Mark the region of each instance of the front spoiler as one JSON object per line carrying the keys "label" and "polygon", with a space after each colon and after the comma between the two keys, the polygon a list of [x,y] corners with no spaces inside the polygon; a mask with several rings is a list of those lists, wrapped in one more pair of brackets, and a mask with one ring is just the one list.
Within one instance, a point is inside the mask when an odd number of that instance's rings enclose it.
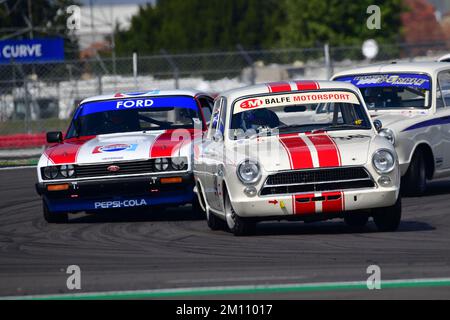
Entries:
{"label": "front spoiler", "polygon": [[[183,173],[160,176],[130,177],[104,180],[98,179],[69,182],[69,189],[62,191],[48,191],[46,186],[54,184],[61,184],[61,182],[55,183],[48,182],[36,184],[36,190],[38,194],[42,196],[48,207],[51,212],[68,212],[91,211],[115,208],[127,208],[145,206],[172,205],[180,205],[191,203],[195,196],[193,190],[194,182],[192,173]],[[165,184],[160,183],[160,178],[169,178],[172,177],[182,177],[181,183]]]}
{"label": "front spoiler", "polygon": [[[265,196],[264,197],[258,196],[252,198],[243,196],[231,199],[233,208],[239,216],[248,217],[271,219],[275,217],[284,218],[300,218],[303,216],[309,218],[310,215],[327,215],[338,214],[344,212],[354,212],[377,208],[388,207],[394,205],[399,195],[399,189],[395,186],[387,188],[377,188],[346,190],[342,191],[342,205],[341,210],[325,210],[326,206],[325,201],[319,201],[310,206],[300,206],[300,209],[294,209],[296,201],[295,196],[291,195]],[[305,212],[301,212],[301,208],[309,208],[312,210],[305,210]],[[336,208],[332,204],[329,209]]]}

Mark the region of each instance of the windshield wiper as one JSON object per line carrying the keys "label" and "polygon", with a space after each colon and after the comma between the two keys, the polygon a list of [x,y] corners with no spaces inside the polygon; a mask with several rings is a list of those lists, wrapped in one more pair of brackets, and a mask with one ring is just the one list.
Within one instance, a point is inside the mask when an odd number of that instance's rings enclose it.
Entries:
{"label": "windshield wiper", "polygon": [[311,124],[293,124],[289,125],[283,124],[285,125],[281,125],[271,129],[271,131],[290,128],[295,128],[307,126],[311,126]]}
{"label": "windshield wiper", "polygon": [[319,131],[325,131],[335,129],[368,129],[368,127],[360,126],[362,125],[346,124],[340,124],[336,125],[331,125],[324,127],[318,128],[311,131],[313,133]]}

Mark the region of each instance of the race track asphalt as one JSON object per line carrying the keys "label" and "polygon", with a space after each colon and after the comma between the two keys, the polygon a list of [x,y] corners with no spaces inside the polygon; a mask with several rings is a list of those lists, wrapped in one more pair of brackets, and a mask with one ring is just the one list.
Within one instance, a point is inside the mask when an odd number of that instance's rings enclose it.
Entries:
{"label": "race track asphalt", "polygon": [[[72,215],[68,224],[47,224],[42,217],[41,201],[34,189],[35,169],[0,170],[0,297],[11,296],[73,293],[66,285],[68,265],[78,265],[81,269],[81,290],[75,290],[75,293],[183,288],[226,287],[257,285],[269,285],[280,286],[293,284],[358,281],[366,281],[368,265],[379,265],[382,280],[450,278],[450,181],[431,182],[425,197],[403,198],[403,219],[398,232],[377,232],[372,222],[362,231],[351,230],[340,220],[307,224],[299,222],[274,222],[259,224],[255,235],[247,237],[236,237],[225,231],[210,231],[204,220],[189,213],[188,207],[171,209],[161,212],[138,211],[110,212],[99,215]],[[361,298],[365,299],[402,298],[450,299],[450,285],[417,287],[406,284],[406,288],[386,288],[379,290],[331,288],[327,290],[258,291],[237,292],[232,290],[223,295],[199,294],[193,296],[187,292],[179,298],[243,298],[288,299],[307,298],[342,299]]]}

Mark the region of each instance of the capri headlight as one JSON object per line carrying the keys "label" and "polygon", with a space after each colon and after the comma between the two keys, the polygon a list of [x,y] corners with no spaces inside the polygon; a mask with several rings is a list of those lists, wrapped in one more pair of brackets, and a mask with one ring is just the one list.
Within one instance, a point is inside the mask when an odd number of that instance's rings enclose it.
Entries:
{"label": "capri headlight", "polygon": [[241,181],[245,184],[251,184],[255,183],[260,179],[261,175],[259,164],[255,161],[245,160],[238,166],[237,171],[237,175]]}
{"label": "capri headlight", "polygon": [[62,165],[60,168],[60,172],[62,176],[66,178],[71,177],[73,176],[75,172],[74,167],[73,165]]}
{"label": "capri headlight", "polygon": [[390,172],[394,169],[395,165],[395,158],[394,154],[390,151],[385,149],[381,149],[376,151],[373,155],[372,159],[372,163],[377,172],[381,174],[389,173]]}
{"label": "capri headlight", "polygon": [[394,132],[390,129],[386,128],[384,128],[380,130],[379,135],[387,139],[393,146],[395,143],[395,136]]}
{"label": "capri headlight", "polygon": [[187,169],[187,158],[185,157],[175,157],[171,159],[171,164],[174,170],[180,170]]}
{"label": "capri headlight", "polygon": [[48,179],[53,179],[57,178],[59,171],[58,166],[47,166],[49,167],[44,167],[43,172],[44,177]]}
{"label": "capri headlight", "polygon": [[159,158],[154,161],[155,166],[156,170],[160,171],[164,171],[168,169],[169,165],[169,160],[166,158]]}

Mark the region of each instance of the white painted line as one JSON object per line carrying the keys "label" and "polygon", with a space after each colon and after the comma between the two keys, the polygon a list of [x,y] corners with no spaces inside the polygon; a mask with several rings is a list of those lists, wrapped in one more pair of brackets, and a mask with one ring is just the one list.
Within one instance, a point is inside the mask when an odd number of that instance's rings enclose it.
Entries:
{"label": "white painted line", "polygon": [[[321,290],[322,291],[326,290],[331,291],[346,289],[366,289],[367,285],[366,281],[350,281],[346,282],[330,282],[308,283],[275,284],[267,285],[253,285],[231,286],[198,287],[162,289],[140,290],[115,291],[62,294],[15,296],[0,297],[0,300],[27,300],[50,299],[88,299],[135,298],[149,298],[204,295],[213,294],[231,294],[254,293],[273,293],[274,289],[277,292],[305,292]],[[381,280],[381,287],[390,288],[409,288],[431,286],[450,286],[450,278],[437,278],[421,279],[416,279]]]}

